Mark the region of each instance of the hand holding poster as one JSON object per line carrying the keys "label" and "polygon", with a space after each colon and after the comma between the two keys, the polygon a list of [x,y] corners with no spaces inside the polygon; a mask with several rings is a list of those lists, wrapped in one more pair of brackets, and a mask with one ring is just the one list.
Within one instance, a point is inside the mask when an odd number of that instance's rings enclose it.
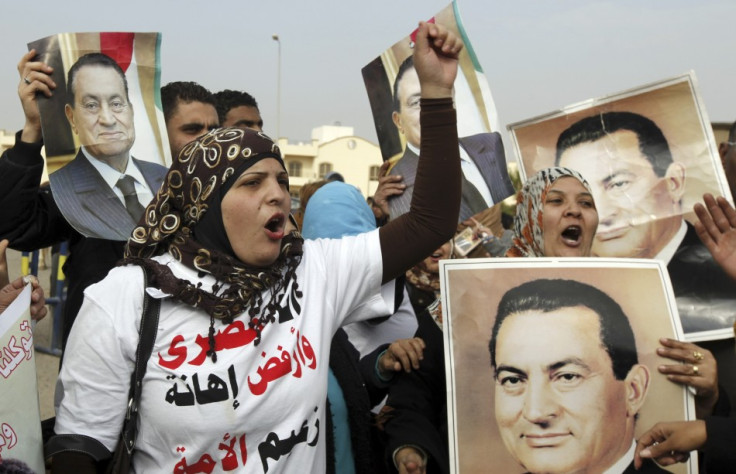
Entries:
{"label": "hand holding poster", "polygon": [[44,472],[43,447],[40,424],[40,414],[30,312],[32,285],[28,284],[11,305],[0,316],[0,398],[3,402],[0,406],[0,459],[18,459],[26,463],[36,472]]}

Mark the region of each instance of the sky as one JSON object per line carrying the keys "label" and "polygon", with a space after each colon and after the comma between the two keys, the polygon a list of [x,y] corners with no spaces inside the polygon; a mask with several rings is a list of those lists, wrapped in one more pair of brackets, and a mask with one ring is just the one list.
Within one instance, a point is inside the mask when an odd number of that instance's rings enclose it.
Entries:
{"label": "sky", "polygon": [[[127,0],[112,6],[106,2],[73,0],[37,0],[31,3],[12,0],[0,6],[2,45],[0,56],[0,129],[15,131],[23,126],[23,116],[16,90],[20,79],[16,66],[28,42],[57,33],[103,31],[157,31],[162,33],[162,84],[178,80],[194,80],[214,92],[227,88],[249,91],[258,100],[268,134],[288,137],[290,142],[308,141],[315,126],[340,124],[354,127],[356,135],[378,143],[360,69],[416,27],[418,21],[429,18],[449,4],[449,0],[318,0],[310,3],[302,0],[207,0]],[[694,69],[710,121],[731,122],[736,119],[736,87],[729,87],[736,77],[736,56],[732,53],[736,38],[736,3],[732,0],[555,0],[458,0],[462,21],[488,80],[502,126],[550,112],[567,105],[682,74]],[[278,34],[281,45],[281,109],[278,115],[278,43],[271,38]]]}

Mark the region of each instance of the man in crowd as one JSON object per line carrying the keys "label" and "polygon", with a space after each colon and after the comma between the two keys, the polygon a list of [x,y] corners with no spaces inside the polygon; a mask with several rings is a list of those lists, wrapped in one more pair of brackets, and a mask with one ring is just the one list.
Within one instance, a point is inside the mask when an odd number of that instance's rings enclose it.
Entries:
{"label": "man in crowd", "polygon": [[194,82],[178,81],[180,82],[172,82],[161,88],[161,96],[164,115],[172,157],[176,157],[185,145],[219,126],[219,121],[214,97],[207,89]]}
{"label": "man in crowd", "polygon": [[587,284],[571,280],[533,280],[509,290],[499,304],[489,346],[495,383],[495,416],[502,439],[510,454],[530,473],[605,472],[665,472],[650,461],[639,471],[633,471],[635,423],[649,388],[649,370],[639,363],[634,335],[628,319],[618,303],[605,293]]}
{"label": "man in crowd", "polygon": [[[459,138],[463,179],[460,221],[464,221],[513,194],[514,188],[508,175],[503,145],[499,134],[495,132]],[[402,194],[393,196],[389,201],[391,218],[395,218],[409,210],[419,156],[421,137],[419,118],[419,106],[420,90],[418,77],[413,65],[413,57],[409,56],[400,66],[394,83],[392,119],[398,130],[406,138],[406,147],[402,157],[391,170],[390,175],[402,175],[406,188]]]}
{"label": "man in crowd", "polygon": [[227,89],[214,94],[220,125],[224,127],[248,128],[258,131],[263,131],[263,121],[255,98],[246,92],[231,90]]}

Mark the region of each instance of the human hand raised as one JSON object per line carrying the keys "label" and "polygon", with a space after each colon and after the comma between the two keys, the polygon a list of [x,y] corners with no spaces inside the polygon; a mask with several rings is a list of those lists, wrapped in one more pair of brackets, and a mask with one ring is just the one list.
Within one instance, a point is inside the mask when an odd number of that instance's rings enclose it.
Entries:
{"label": "human hand raised", "polygon": [[736,281],[736,210],[722,197],[715,198],[710,194],[703,195],[704,205],[700,203],[695,204],[694,209],[697,219],[693,224],[700,239],[713,256],[714,259],[732,279]]}
{"label": "human hand raised", "polygon": [[454,83],[457,73],[459,54],[464,45],[460,37],[442,25],[425,22],[419,22],[414,49],[414,65],[420,81],[422,98],[438,98],[451,97]]}
{"label": "human hand raised", "polygon": [[37,55],[34,48],[23,56],[17,66],[20,77],[18,88],[18,93],[23,109],[25,117],[25,123],[21,137],[22,141],[29,143],[38,142],[42,138],[41,131],[40,113],[38,108],[37,99],[39,93],[51,98],[52,92],[57,86],[50,76],[54,69],[41,61],[34,61]]}

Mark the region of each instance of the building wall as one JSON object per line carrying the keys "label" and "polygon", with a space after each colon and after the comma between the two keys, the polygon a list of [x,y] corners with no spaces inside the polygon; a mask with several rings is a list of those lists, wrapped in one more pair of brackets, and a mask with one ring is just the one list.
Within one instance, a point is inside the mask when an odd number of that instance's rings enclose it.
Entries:
{"label": "building wall", "polygon": [[[318,172],[322,163],[328,163],[332,165],[332,170],[341,174],[346,182],[357,187],[365,197],[371,196],[375,192],[378,181],[370,179],[370,166],[381,166],[382,160],[379,147],[360,137],[351,136],[339,138],[320,146],[319,153],[314,162],[313,169]],[[321,179],[321,175],[316,178]]]}
{"label": "building wall", "polygon": [[15,137],[13,133],[8,132],[4,130],[0,130],[0,153],[13,146],[15,139]]}
{"label": "building wall", "polygon": [[357,187],[365,197],[371,196],[375,191],[377,186],[377,180],[371,180],[371,166],[380,167],[382,159],[378,146],[362,138],[355,136],[352,127],[330,126],[324,126],[313,129],[311,143],[290,143],[285,139],[279,139],[279,146],[282,152],[287,170],[296,163],[301,163],[301,172],[298,177],[290,173],[290,191],[293,197],[297,197],[300,188],[305,184],[322,179],[325,175],[320,172],[320,165],[327,164],[331,165],[331,170],[340,173],[344,178],[346,182]]}

